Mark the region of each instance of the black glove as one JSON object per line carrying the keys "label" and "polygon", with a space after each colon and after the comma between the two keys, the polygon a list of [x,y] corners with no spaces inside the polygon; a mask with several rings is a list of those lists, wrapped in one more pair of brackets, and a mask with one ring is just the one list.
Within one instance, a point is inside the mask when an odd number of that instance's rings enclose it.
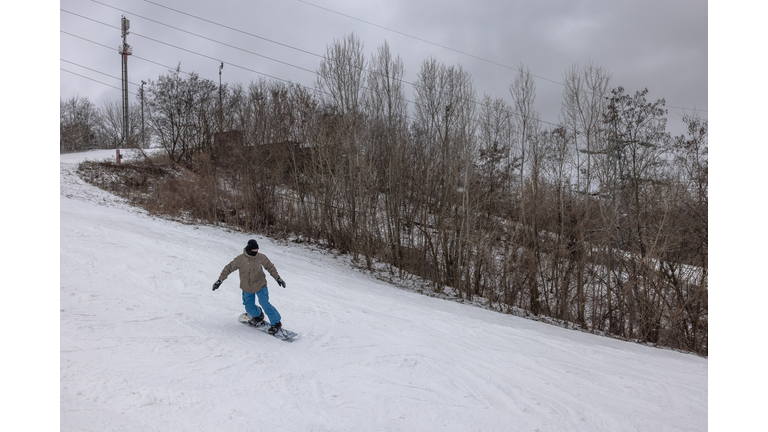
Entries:
{"label": "black glove", "polygon": [[280,286],[284,288],[286,287],[286,284],[282,278],[277,278],[276,281],[278,284]]}
{"label": "black glove", "polygon": [[219,288],[219,287],[222,283],[222,281],[221,280],[217,280],[213,285],[212,290],[214,291]]}

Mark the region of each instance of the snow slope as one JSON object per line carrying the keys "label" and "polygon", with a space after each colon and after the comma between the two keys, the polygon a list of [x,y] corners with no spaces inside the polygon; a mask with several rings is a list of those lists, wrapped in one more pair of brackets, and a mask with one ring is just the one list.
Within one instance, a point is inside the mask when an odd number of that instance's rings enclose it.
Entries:
{"label": "snow slope", "polygon": [[[112,195],[85,184],[73,172],[81,159],[113,157],[113,150],[61,156],[60,238],[60,411],[61,431],[230,431],[235,430],[334,431],[707,431],[708,410],[708,359],[595,336],[404,291],[351,268],[345,260],[301,246],[279,244],[259,235],[247,235],[220,228],[191,226],[151,217]],[[289,345],[236,322],[242,308],[236,273],[215,292],[210,289],[223,267],[240,252],[249,238],[256,238],[288,284],[283,290],[269,278],[271,299],[283,317],[284,327],[301,333],[301,339]]]}

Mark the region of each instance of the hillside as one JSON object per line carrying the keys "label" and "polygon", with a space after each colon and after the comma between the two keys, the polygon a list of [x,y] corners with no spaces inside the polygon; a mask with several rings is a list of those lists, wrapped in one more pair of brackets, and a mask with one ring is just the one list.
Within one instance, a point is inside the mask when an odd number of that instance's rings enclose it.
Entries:
{"label": "hillside", "polygon": [[[707,431],[708,410],[708,359],[596,336],[401,290],[352,268],[345,259],[317,250],[214,227],[186,225],[152,217],[112,195],[84,183],[73,172],[83,157],[106,158],[114,151],[61,155],[60,241],[60,393],[62,430],[226,431],[235,430],[336,431],[380,430],[385,431]],[[284,326],[301,334],[301,339],[288,345],[236,322],[242,308],[236,275],[232,275],[217,292],[210,291],[223,266],[240,253],[248,238],[256,238],[288,284],[283,290],[269,278],[271,299],[282,315]]]}

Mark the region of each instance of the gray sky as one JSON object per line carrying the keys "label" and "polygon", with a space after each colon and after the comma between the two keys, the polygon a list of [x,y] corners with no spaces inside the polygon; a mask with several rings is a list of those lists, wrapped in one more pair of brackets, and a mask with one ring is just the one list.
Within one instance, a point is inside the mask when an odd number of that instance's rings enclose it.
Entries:
{"label": "gray sky", "polygon": [[[129,90],[137,95],[141,80],[155,79],[180,63],[182,70],[218,82],[219,65],[223,60],[222,82],[247,84],[264,74],[314,88],[315,72],[328,44],[353,32],[360,38],[369,57],[386,39],[393,53],[403,58],[407,81],[414,82],[423,61],[432,57],[447,65],[460,65],[472,75],[478,98],[486,94],[511,100],[508,89],[517,67],[525,64],[537,78],[536,107],[543,121],[557,123],[561,108],[563,74],[575,63],[595,62],[612,73],[611,87],[623,86],[630,94],[647,87],[651,102],[664,97],[668,110],[668,130],[677,136],[684,131],[681,116],[696,110],[706,119],[708,106],[708,10],[706,1],[655,0],[611,1],[568,0],[508,1],[393,0],[378,2],[343,0],[219,0],[214,2],[171,0],[60,0],[60,69],[60,80],[60,99],[68,99],[76,95],[87,97],[97,104],[120,100],[120,18],[124,14],[132,23],[128,40],[134,51],[128,62]],[[413,87],[406,85],[407,98],[413,99]]]}

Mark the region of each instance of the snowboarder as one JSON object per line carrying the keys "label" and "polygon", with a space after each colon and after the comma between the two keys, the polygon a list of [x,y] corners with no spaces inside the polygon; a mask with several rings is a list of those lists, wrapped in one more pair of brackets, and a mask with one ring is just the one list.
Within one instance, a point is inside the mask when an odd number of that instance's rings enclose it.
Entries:
{"label": "snowboarder", "polygon": [[[213,285],[213,291],[219,288],[222,282],[235,270],[239,270],[240,284],[243,302],[246,312],[250,318],[247,323],[256,326],[263,322],[266,316],[271,324],[268,332],[274,335],[282,328],[281,317],[276,308],[270,303],[266,277],[263,269],[266,269],[279,285],[285,288],[286,284],[280,276],[271,261],[263,254],[259,254],[259,247],[256,240],[252,239],[247,243],[243,253],[232,260],[222,271],[218,279]],[[261,307],[257,306],[255,301],[257,296]]]}

